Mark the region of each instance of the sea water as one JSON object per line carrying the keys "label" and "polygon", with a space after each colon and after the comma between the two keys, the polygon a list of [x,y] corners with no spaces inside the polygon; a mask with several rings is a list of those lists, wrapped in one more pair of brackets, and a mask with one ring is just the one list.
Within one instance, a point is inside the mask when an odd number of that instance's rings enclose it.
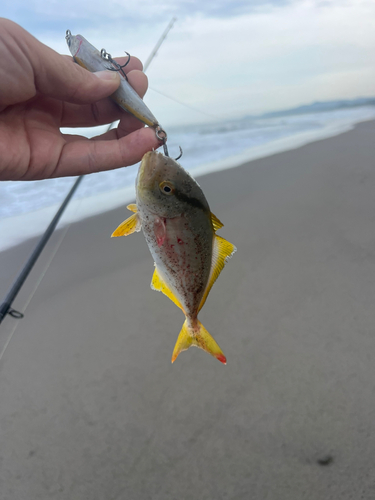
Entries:
{"label": "sea water", "polygon": [[[363,106],[352,108],[321,112],[265,118],[246,117],[242,119],[168,129],[168,148],[171,157],[179,156],[179,145],[183,150],[183,156],[179,161],[193,176],[197,177],[207,173],[235,167],[247,161],[301,146],[310,142],[339,134],[353,128],[356,123],[375,118],[375,106]],[[36,181],[0,181],[0,250],[6,249],[34,236],[42,234],[76,179],[69,177],[64,178]],[[88,175],[84,179],[59,223],[60,227],[75,221],[106,211],[133,201],[135,196],[135,180],[139,164],[130,167]],[[89,138],[105,131],[107,127],[97,127],[78,131]],[[74,131],[65,129],[64,132],[78,133]]]}

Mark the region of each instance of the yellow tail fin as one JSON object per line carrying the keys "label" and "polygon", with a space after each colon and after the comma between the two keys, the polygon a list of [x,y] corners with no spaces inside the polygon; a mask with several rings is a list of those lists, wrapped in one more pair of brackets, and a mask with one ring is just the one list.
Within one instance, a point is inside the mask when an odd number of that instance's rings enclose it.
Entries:
{"label": "yellow tail fin", "polygon": [[192,346],[196,346],[204,350],[216,358],[225,365],[226,363],[226,358],[217,343],[200,322],[198,320],[196,329],[189,328],[186,319],[178,337],[172,356],[172,364],[181,352],[188,349]]}

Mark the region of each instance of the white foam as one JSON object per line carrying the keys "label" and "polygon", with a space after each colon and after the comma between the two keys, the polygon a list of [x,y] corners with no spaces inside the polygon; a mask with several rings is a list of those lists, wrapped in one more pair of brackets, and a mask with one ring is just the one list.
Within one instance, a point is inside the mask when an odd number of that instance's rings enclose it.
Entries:
{"label": "white foam", "polygon": [[[61,204],[56,204],[51,206],[38,210],[3,219],[0,219],[0,233],[2,237],[0,241],[0,251],[10,248],[28,239],[41,235],[48,226]],[[135,187],[128,187],[122,189],[100,194],[90,197],[79,199],[72,199],[62,216],[57,227],[60,228],[72,223],[119,207],[125,205],[135,199]]]}
{"label": "white foam", "polygon": [[285,151],[296,149],[312,142],[327,138],[336,136],[353,129],[355,125],[354,123],[337,123],[328,125],[321,129],[308,131],[279,139],[273,141],[262,145],[245,149],[240,153],[224,159],[208,163],[192,169],[193,175],[203,175],[217,171],[235,168],[247,162],[262,158]]}
{"label": "white foam", "polygon": [[[203,175],[217,171],[233,168],[249,161],[265,157],[285,151],[295,149],[312,142],[322,139],[332,137],[353,129],[356,123],[375,118],[375,107],[358,109],[282,118],[282,124],[288,126],[296,121],[297,129],[302,128],[304,123],[313,123],[313,128],[274,139],[262,144],[244,149],[238,153],[233,154],[233,144],[226,147],[219,152],[222,159],[197,165],[195,159],[190,166],[184,165],[195,176]],[[136,173],[136,166],[125,169],[100,174],[90,178],[89,187],[79,190],[80,199],[73,198],[62,217],[57,227],[61,227],[76,221],[110,210],[128,203],[135,198],[134,180]],[[60,205],[60,203],[37,210],[0,219],[0,252],[32,237],[40,235],[44,232]],[[104,174],[113,177],[112,184],[108,183],[109,190],[113,184],[124,186],[124,182],[132,184],[120,189],[107,191],[85,197],[85,191],[95,193],[95,189],[106,187]],[[215,134],[211,137],[212,141],[220,140]],[[280,128],[279,118],[274,121]],[[192,137],[185,136],[186,142]],[[268,120],[268,128],[272,120]],[[61,196],[61,188],[58,187]]]}

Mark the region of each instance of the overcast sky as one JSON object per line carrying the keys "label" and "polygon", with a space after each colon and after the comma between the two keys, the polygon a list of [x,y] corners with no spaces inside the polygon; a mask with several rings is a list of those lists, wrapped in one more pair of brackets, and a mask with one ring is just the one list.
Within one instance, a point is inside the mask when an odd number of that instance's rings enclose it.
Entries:
{"label": "overcast sky", "polygon": [[[287,108],[320,100],[375,96],[375,0],[272,0],[268,2],[259,0],[217,0],[210,2],[203,0],[77,0],[73,1],[49,0],[1,0],[0,15],[16,21],[40,40],[61,53],[69,53],[64,39],[66,29],[84,36],[99,49],[104,48],[113,55],[121,55],[125,50],[145,61],[162,33],[173,16],[177,17],[176,23],[147,71],[150,88],[144,100],[163,125],[192,123],[210,120],[209,116],[222,119]],[[187,108],[161,95],[156,90],[200,110],[202,114]]]}

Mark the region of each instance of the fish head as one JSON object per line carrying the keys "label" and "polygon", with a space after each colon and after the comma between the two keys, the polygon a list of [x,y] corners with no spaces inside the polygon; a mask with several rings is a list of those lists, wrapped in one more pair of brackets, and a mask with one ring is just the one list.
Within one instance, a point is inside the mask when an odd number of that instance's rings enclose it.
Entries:
{"label": "fish head", "polygon": [[136,183],[137,197],[137,205],[140,210],[144,209],[160,217],[171,218],[187,213],[192,210],[199,209],[209,213],[209,206],[205,197],[199,185],[182,167],[177,161],[156,151],[152,151],[145,154],[142,160],[139,170]]}

